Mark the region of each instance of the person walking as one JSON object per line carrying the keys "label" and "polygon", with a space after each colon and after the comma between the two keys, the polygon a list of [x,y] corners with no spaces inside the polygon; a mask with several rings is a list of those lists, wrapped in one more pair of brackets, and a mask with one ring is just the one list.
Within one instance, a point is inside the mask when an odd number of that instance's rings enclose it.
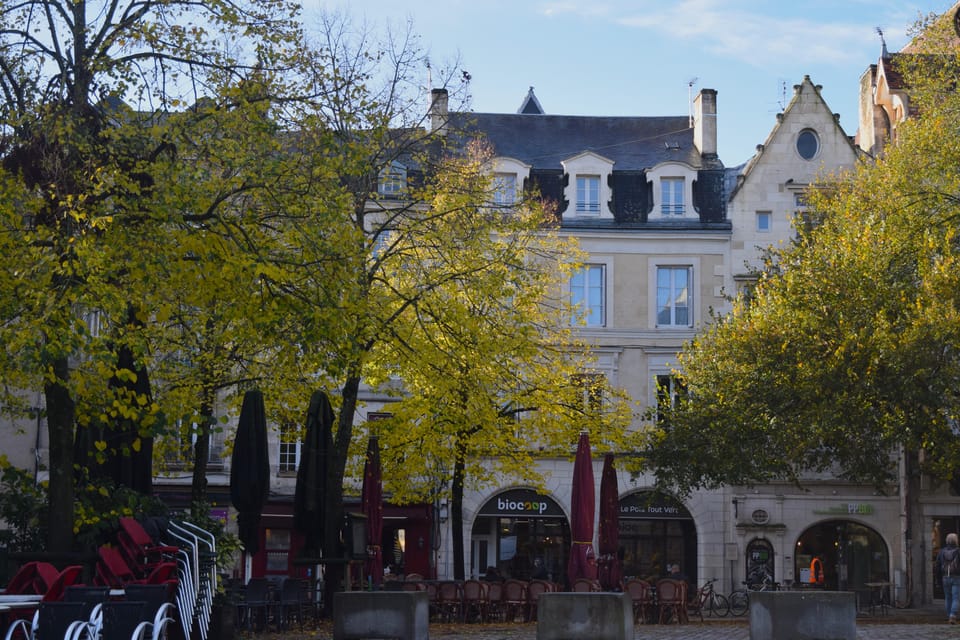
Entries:
{"label": "person walking", "polygon": [[935,568],[939,573],[942,581],[945,601],[945,607],[949,624],[957,624],[958,606],[960,606],[960,548],[958,548],[958,537],[956,533],[949,533],[946,537],[946,543],[938,553]]}

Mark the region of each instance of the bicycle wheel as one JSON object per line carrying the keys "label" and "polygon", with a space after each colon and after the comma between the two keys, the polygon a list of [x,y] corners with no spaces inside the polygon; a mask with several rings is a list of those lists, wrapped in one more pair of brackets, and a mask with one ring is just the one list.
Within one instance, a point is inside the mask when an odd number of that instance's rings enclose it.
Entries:
{"label": "bicycle wheel", "polygon": [[724,617],[730,612],[730,606],[727,597],[721,594],[713,592],[705,604],[708,615],[715,615],[718,617]]}
{"label": "bicycle wheel", "polygon": [[745,615],[749,606],[749,601],[747,592],[743,589],[732,592],[729,596],[729,609],[732,615],[739,616]]}

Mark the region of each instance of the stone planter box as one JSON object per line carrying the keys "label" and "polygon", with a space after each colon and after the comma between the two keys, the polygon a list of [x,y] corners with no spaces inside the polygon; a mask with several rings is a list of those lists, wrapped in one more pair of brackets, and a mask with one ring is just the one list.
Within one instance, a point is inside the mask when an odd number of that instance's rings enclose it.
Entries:
{"label": "stone planter box", "polygon": [[856,640],[856,601],[854,592],[804,591],[759,591],[749,593],[749,622],[750,640]]}

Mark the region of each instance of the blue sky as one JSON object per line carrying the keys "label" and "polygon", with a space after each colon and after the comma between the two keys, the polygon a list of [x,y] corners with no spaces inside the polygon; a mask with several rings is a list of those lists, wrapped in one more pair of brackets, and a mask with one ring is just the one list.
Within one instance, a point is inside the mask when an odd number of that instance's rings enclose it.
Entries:
{"label": "blue sky", "polygon": [[807,0],[803,2],[726,0],[353,0],[347,3],[324,0],[304,0],[309,29],[309,11],[321,8],[344,10],[357,22],[400,25],[409,19],[436,66],[459,56],[462,69],[469,72],[472,111],[515,113],[531,85],[546,113],[570,115],[637,116],[687,115],[690,81],[694,91],[707,87],[718,91],[718,143],[720,158],[728,167],[744,162],[765,139],[804,74],[823,87],[821,93],[849,136],[856,133],[859,77],[881,54],[880,27],[889,51],[897,51],[908,42],[907,32],[921,14],[948,11],[956,0]]}

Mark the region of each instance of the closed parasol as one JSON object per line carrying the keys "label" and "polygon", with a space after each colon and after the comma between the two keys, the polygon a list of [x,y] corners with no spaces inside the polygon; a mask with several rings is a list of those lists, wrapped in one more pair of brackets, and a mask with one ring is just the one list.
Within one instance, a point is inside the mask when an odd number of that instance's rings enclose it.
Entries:
{"label": "closed parasol", "polygon": [[327,479],[329,468],[329,458],[332,447],[332,431],[334,420],[333,410],[326,394],[319,389],[312,394],[308,409],[295,490],[294,503],[294,527],[305,536],[303,555],[309,558],[316,559],[323,556],[323,533],[324,529]]}
{"label": "closed parasol", "polygon": [[617,479],[613,454],[609,453],[605,455],[601,477],[599,514],[598,523],[598,570],[600,584],[606,590],[617,590],[621,588],[621,566],[618,554],[619,546],[619,500]]}
{"label": "closed parasol", "polygon": [[266,417],[263,396],[259,389],[245,392],[239,418],[231,461],[230,484],[231,500],[238,513],[239,537],[247,553],[256,553],[259,549],[259,526],[262,510],[269,492],[269,461],[268,457]]}
{"label": "closed parasol", "polygon": [[378,586],[382,583],[383,568],[381,543],[383,520],[382,483],[378,437],[374,435],[369,438],[364,469],[362,492],[362,511],[367,517],[367,541],[368,557],[365,567],[366,574],[370,579],[373,586]]}
{"label": "closed parasol", "polygon": [[597,570],[593,542],[595,506],[594,481],[591,453],[588,434],[581,432],[574,464],[571,503],[571,531],[572,541],[567,570],[568,578],[570,585],[580,578],[597,579]]}

